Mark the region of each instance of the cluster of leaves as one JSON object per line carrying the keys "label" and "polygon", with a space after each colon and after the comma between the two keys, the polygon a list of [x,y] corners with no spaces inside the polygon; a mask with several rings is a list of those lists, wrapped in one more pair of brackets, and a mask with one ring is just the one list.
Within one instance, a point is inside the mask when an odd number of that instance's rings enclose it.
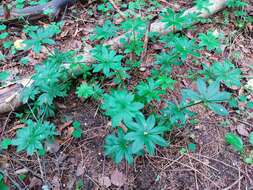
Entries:
{"label": "cluster of leaves", "polygon": [[68,53],[61,53],[55,50],[54,55],[49,56],[42,65],[37,65],[34,70],[36,71],[31,80],[33,80],[31,86],[25,88],[22,94],[22,99],[23,103],[28,103],[29,105],[29,100],[35,101],[34,102],[33,110],[40,118],[45,116],[46,118],[50,116],[54,116],[54,99],[58,97],[63,97],[67,95],[67,90],[69,89],[70,83],[68,76],[68,71],[63,64],[67,57],[72,54]]}
{"label": "cluster of leaves", "polygon": [[251,23],[253,22],[253,18],[252,17],[248,15],[247,10],[246,12],[245,7],[249,6],[250,5],[246,2],[241,0],[229,0],[227,1],[226,2],[228,7],[233,8],[233,14],[236,18],[236,23],[237,27],[242,28],[244,28],[247,23]]}
{"label": "cluster of leaves", "polygon": [[23,151],[25,150],[26,151],[28,155],[33,155],[34,153],[43,154],[45,153],[45,151],[43,143],[46,141],[51,141],[58,134],[54,125],[48,122],[43,122],[40,120],[35,122],[31,120],[27,120],[26,122],[26,126],[22,128],[17,131],[16,138],[12,139],[4,139],[1,144],[2,149],[7,149],[9,145],[17,146],[17,152]]}

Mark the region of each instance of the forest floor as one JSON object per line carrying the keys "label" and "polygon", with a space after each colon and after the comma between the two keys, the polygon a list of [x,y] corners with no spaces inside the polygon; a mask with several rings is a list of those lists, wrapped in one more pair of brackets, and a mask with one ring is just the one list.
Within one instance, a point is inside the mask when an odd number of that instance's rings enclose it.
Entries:
{"label": "forest floor", "polygon": [[[130,166],[123,162],[117,166],[110,158],[105,157],[103,153],[104,138],[108,134],[110,123],[106,117],[102,116],[99,109],[99,103],[91,100],[83,101],[77,97],[73,87],[69,96],[56,100],[57,112],[56,116],[52,121],[57,127],[61,134],[53,145],[50,145],[50,152],[39,160],[34,156],[28,156],[23,152],[17,153],[14,148],[0,152],[0,164],[14,180],[30,189],[40,189],[42,185],[41,171],[43,171],[45,179],[52,185],[54,190],[63,189],[83,189],[87,190],[104,189],[172,190],[180,190],[187,189],[192,190],[235,189],[253,189],[253,167],[244,163],[239,154],[224,142],[224,135],[230,131],[238,132],[238,126],[250,132],[253,128],[253,111],[239,113],[234,110],[230,110],[230,115],[226,117],[221,117],[198,106],[194,107],[194,111],[199,112],[197,125],[175,130],[170,135],[174,139],[169,148],[158,148],[155,156],[146,156],[135,159],[134,164]],[[224,25],[224,16],[221,12],[212,16],[212,22],[207,24],[197,24],[194,31],[185,31],[190,38],[195,33],[205,32],[210,29],[223,32],[224,36],[233,38],[224,48],[221,56],[210,55],[214,61],[223,58],[231,58],[241,70],[244,76],[252,76],[253,52],[253,33],[252,26],[242,30],[238,30],[232,20]],[[65,21],[61,34],[56,37],[58,48],[65,51],[83,48],[85,42],[89,44],[93,43],[86,38],[95,26],[104,22],[104,16],[97,11],[97,3],[91,1],[88,5],[77,3],[66,10],[60,18]],[[2,115],[0,119],[0,126],[6,126],[0,128],[1,136],[12,138],[16,130],[23,126],[15,116],[15,111],[10,114]],[[12,59],[10,64],[1,66],[1,70],[11,69],[16,71],[16,75],[23,77],[33,72],[33,66],[39,63],[44,57],[42,52],[39,57],[35,57],[28,65],[20,65],[17,58]],[[79,140],[71,137],[71,121],[80,121],[83,132],[82,136]],[[149,44],[147,55],[147,64],[152,63],[158,47]],[[194,152],[181,153],[180,149],[187,146],[191,142],[198,146]],[[177,1],[177,9],[188,8],[192,6],[192,1]],[[187,64],[174,71],[173,74],[182,75],[191,67]],[[150,71],[148,66],[141,76],[133,80],[144,80]],[[19,30],[20,26],[12,26],[7,30],[16,38],[14,34]],[[175,85],[180,86],[191,86],[191,82],[186,79]],[[176,98],[179,93],[175,90],[173,94]],[[11,180],[5,180],[11,185]],[[197,66],[191,69],[199,69]],[[23,176],[22,180],[17,176]],[[91,9],[93,14],[89,15]]]}

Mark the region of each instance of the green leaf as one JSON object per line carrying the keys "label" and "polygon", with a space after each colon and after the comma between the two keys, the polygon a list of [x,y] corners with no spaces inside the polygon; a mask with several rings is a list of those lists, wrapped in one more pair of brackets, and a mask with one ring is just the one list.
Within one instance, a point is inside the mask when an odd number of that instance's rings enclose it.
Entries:
{"label": "green leaf", "polygon": [[116,27],[110,20],[106,20],[102,27],[96,26],[95,30],[95,34],[94,38],[98,40],[105,39],[103,40],[107,40],[115,36],[117,32],[117,28]]}
{"label": "green leaf", "polygon": [[73,121],[73,125],[72,123],[74,130],[72,133],[72,136],[75,138],[80,138],[82,135],[82,131],[80,122],[76,121],[74,123]]}
{"label": "green leaf", "polygon": [[196,144],[192,143],[189,143],[188,146],[188,150],[192,152],[196,152],[196,148],[197,148]]}
{"label": "green leaf", "polygon": [[47,122],[42,123],[41,121],[36,122],[30,121],[32,120],[27,120],[26,123],[27,126],[17,131],[16,138],[12,140],[12,145],[17,146],[17,152],[21,151],[26,150],[27,154],[29,155],[33,155],[34,153],[43,149],[43,145],[44,141],[52,139],[57,133],[54,125]]}
{"label": "green leaf", "polygon": [[209,109],[210,109],[216,113],[217,114],[222,116],[226,116],[230,114],[229,113],[226,109],[225,107],[220,104],[214,103],[208,103],[207,105]]}
{"label": "green leaf", "polygon": [[220,46],[221,46],[218,36],[214,35],[214,33],[210,31],[208,31],[207,34],[202,33],[200,34],[199,35],[200,43],[198,44],[202,47],[207,47],[207,48],[209,51],[217,49],[219,51],[221,51]]}
{"label": "green leaf", "polygon": [[165,91],[160,89],[160,83],[158,81],[154,81],[154,79],[153,78],[149,78],[148,77],[147,82],[142,82],[138,85],[136,87],[138,98],[138,100],[144,103],[148,103],[152,101],[152,100],[156,100],[159,101],[162,94],[165,94]]}
{"label": "green leaf", "polygon": [[125,139],[125,135],[122,129],[118,129],[118,136],[112,135],[108,135],[105,140],[105,147],[104,145],[105,150],[105,154],[111,156],[113,159],[117,164],[121,162],[123,159],[127,160],[128,164],[132,164],[133,162],[133,156],[132,147],[130,143]]}
{"label": "green leaf", "polygon": [[244,146],[243,142],[241,138],[235,134],[231,133],[227,133],[225,136],[225,141],[234,148],[234,150],[242,152],[244,151]]}
{"label": "green leaf", "polygon": [[130,93],[129,93],[125,90],[118,90],[112,92],[111,95],[107,94],[104,95],[104,101],[101,107],[105,112],[106,115],[111,117],[112,119],[112,126],[114,127],[118,126],[121,122],[126,122],[130,121],[137,116],[141,114],[140,110],[142,109],[144,105],[142,103],[134,101],[134,95]]}
{"label": "green leaf", "polygon": [[82,83],[77,89],[76,94],[79,96],[77,97],[81,97],[85,99],[86,99],[90,97],[95,93],[93,87],[94,86],[91,86],[86,83]]}
{"label": "green leaf", "polygon": [[6,36],[7,38],[9,34],[6,32],[2,33],[0,33],[0,40],[2,40],[6,38]]}
{"label": "green leaf", "polygon": [[7,28],[6,25],[2,24],[0,24],[0,31],[5,30]]}
{"label": "green leaf", "polygon": [[253,144],[253,132],[251,132],[249,136],[249,141],[252,146]]}
{"label": "green leaf", "polygon": [[0,81],[4,81],[5,80],[9,77],[10,73],[7,71],[4,71],[0,72]]}
{"label": "green leaf", "polygon": [[202,72],[208,80],[209,78],[211,79],[220,81],[224,82],[226,86],[230,87],[235,86],[239,87],[241,86],[240,79],[242,78],[240,69],[235,67],[230,61],[227,60],[223,62],[216,62],[211,65],[211,67],[207,68],[203,71]]}
{"label": "green leaf", "polygon": [[122,69],[121,61],[123,58],[123,56],[121,55],[116,55],[116,52],[113,50],[109,50],[107,47],[103,46],[96,46],[91,52],[92,56],[93,56],[97,63],[92,65],[94,69],[93,70],[94,73],[101,72],[101,70],[106,77],[107,77],[111,76],[112,72],[112,71],[116,71]]}
{"label": "green leaf", "polygon": [[9,190],[9,188],[4,182],[0,181],[0,189],[3,190]]}
{"label": "green leaf", "polygon": [[126,126],[129,130],[125,136],[125,139],[129,141],[133,141],[132,148],[132,152],[134,153],[138,153],[144,150],[144,147],[150,155],[154,155],[156,145],[164,146],[168,146],[168,144],[166,140],[162,137],[162,135],[167,129],[164,127],[156,127],[155,124],[156,123],[155,118],[153,115],[149,116],[146,121],[144,115],[140,115],[135,118],[136,122],[132,121],[126,123]]}
{"label": "green leaf", "polygon": [[4,138],[1,143],[1,148],[4,149],[8,149],[8,147],[12,144],[12,140],[8,138]]}

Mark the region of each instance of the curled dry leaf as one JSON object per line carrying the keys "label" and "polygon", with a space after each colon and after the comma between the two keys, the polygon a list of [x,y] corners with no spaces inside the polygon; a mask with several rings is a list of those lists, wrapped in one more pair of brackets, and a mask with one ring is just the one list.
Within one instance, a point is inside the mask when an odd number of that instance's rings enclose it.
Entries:
{"label": "curled dry leaf", "polygon": [[119,187],[123,186],[125,184],[126,178],[124,174],[121,172],[117,170],[119,169],[115,169],[111,175],[111,183],[116,186]]}

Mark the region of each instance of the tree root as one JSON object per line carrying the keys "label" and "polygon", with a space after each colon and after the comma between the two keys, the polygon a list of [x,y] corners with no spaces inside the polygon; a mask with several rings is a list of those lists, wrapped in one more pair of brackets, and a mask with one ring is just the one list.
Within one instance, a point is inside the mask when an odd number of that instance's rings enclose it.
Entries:
{"label": "tree root", "polygon": [[[14,84],[11,84],[1,88],[0,91],[0,114],[6,113],[14,110],[19,106],[23,104],[20,101],[21,92],[24,87],[29,87],[32,83],[32,81],[28,79],[24,79],[21,81],[19,81]],[[194,12],[198,12],[199,13],[199,17],[204,18],[208,17],[214,14],[224,8],[225,8],[226,4],[226,0],[209,0],[212,4],[209,8],[208,6],[209,11],[205,10],[199,11],[195,7],[188,9],[185,13],[186,15]],[[151,24],[150,28],[150,32],[157,32],[160,34],[165,34],[172,31],[172,29],[170,28],[166,28],[164,23],[163,23],[158,20]],[[113,47],[112,48],[116,49],[121,46],[120,39],[126,36],[124,34],[110,40],[105,43],[105,45],[110,45]],[[87,47],[85,50],[85,55],[87,63],[88,62],[92,61],[91,54],[90,56],[89,52],[91,49],[91,47]],[[59,1],[61,0],[55,0],[54,0],[50,2]],[[68,0],[62,0],[62,1],[66,2]],[[0,16],[1,18],[1,14],[0,12]]]}

